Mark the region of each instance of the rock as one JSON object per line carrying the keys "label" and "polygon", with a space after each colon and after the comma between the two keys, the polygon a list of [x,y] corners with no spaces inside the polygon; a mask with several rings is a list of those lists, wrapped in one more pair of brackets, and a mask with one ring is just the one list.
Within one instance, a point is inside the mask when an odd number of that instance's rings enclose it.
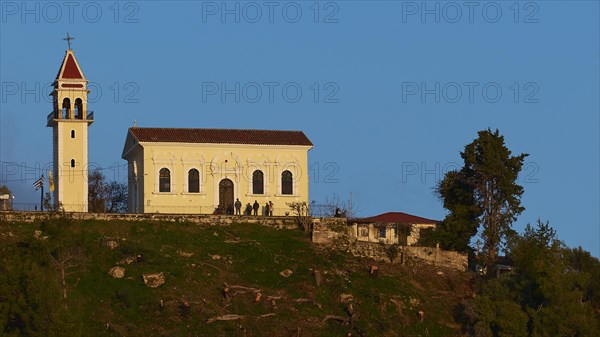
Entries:
{"label": "rock", "polygon": [[151,288],[156,288],[160,286],[165,283],[165,280],[163,272],[159,272],[161,273],[143,274],[142,275],[143,280],[145,284],[145,285]]}
{"label": "rock", "polygon": [[293,271],[289,269],[286,269],[282,271],[279,274],[282,276],[287,278],[288,277],[292,275],[293,273]]}
{"label": "rock", "polygon": [[180,250],[177,250],[177,252],[180,256],[185,257],[190,257],[194,255],[194,253],[191,253]]}
{"label": "rock", "polygon": [[127,264],[128,265],[134,262],[136,262],[136,257],[131,255],[127,255],[118,262],[116,263],[119,265]]}
{"label": "rock", "polygon": [[409,302],[412,306],[417,306],[421,304],[421,301],[419,299],[410,297]]}
{"label": "rock", "polygon": [[353,295],[351,294],[340,294],[340,302],[343,303],[349,303],[353,302]]}
{"label": "rock", "polygon": [[439,275],[443,275],[445,274],[441,271],[437,271],[437,274]]}
{"label": "rock", "polygon": [[[38,230],[35,230],[33,234],[34,238],[38,240],[47,240],[48,238],[48,236],[42,236],[42,231]],[[10,236],[8,237],[13,236],[12,233],[9,232]]]}
{"label": "rock", "polygon": [[101,245],[105,247],[107,247],[112,250],[118,247],[119,245],[117,239],[115,239],[108,237],[103,237],[101,240]]}
{"label": "rock", "polygon": [[125,275],[125,268],[118,266],[114,266],[116,267],[111,268],[108,273],[110,276],[114,278],[119,279],[123,278]]}
{"label": "rock", "polygon": [[209,254],[210,257],[214,260],[220,260],[221,258],[221,256],[219,255],[211,255]]}

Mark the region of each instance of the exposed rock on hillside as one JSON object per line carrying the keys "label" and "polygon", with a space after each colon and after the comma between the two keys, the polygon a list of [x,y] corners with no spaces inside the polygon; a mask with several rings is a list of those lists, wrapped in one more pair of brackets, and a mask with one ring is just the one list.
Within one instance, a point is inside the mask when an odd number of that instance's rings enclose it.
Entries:
{"label": "exposed rock on hillside", "polygon": [[124,277],[125,275],[125,268],[118,266],[114,266],[116,267],[111,268],[108,273],[111,277],[119,279]]}
{"label": "exposed rock on hillside", "polygon": [[165,283],[165,280],[163,272],[159,272],[161,273],[143,274],[142,275],[143,280],[145,284],[145,285],[151,288],[156,288],[160,286]]}

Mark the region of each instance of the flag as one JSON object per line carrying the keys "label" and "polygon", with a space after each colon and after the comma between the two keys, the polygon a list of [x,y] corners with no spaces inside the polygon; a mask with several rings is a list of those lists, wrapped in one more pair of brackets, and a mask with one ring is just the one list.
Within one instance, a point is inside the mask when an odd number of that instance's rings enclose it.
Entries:
{"label": "flag", "polygon": [[40,178],[33,183],[33,186],[35,187],[35,191],[36,190],[40,189],[43,185],[44,181],[44,177],[42,174],[41,178]]}
{"label": "flag", "polygon": [[54,180],[52,174],[51,170],[50,172],[49,170],[49,191],[52,192],[53,192],[55,188],[54,184]]}

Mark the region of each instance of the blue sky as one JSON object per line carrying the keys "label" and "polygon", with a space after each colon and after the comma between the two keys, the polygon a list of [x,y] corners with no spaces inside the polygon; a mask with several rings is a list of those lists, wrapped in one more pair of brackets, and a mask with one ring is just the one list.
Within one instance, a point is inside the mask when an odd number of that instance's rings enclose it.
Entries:
{"label": "blue sky", "polygon": [[387,211],[400,211],[441,220],[446,212],[432,190],[445,171],[458,167],[462,148],[474,139],[478,130],[499,128],[513,153],[530,153],[519,181],[526,190],[522,200],[526,210],[513,226],[518,230],[540,218],[550,221],[568,246],[581,246],[600,257],[599,180],[599,59],[599,7],[597,1],[481,2],[344,1],[332,2],[162,1],[134,2],[38,2],[0,1],[0,158],[2,165],[0,184],[7,184],[15,192],[17,204],[29,208],[40,199],[31,186],[36,175],[51,163],[51,129],[45,126],[46,115],[51,111],[47,88],[56,75],[67,45],[62,39],[67,32],[76,37],[72,47],[91,85],[90,109],[95,111],[95,123],[90,127],[89,159],[111,178],[125,182],[125,163],[120,157],[127,129],[136,119],[139,126],[280,129],[302,129],[316,146],[310,152],[311,200],[321,201],[334,194],[346,200],[351,192],[360,215],[368,216]]}

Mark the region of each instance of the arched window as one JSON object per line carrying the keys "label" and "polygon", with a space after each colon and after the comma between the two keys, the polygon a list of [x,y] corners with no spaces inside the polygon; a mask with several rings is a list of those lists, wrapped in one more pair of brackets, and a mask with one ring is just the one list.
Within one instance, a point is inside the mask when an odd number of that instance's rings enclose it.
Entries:
{"label": "arched window", "polygon": [[72,158],[70,164],[71,168],[74,168],[75,166],[75,160],[73,159]]}
{"label": "arched window", "polygon": [[170,173],[169,169],[165,168],[162,168],[159,172],[159,192],[169,192],[171,191],[170,186]]}
{"label": "arched window", "polygon": [[264,177],[263,172],[259,170],[255,170],[253,173],[252,181],[253,187],[253,194],[264,194]]}
{"label": "arched window", "polygon": [[188,192],[191,193],[199,193],[199,171],[196,169],[190,169],[188,173]]}
{"label": "arched window", "polygon": [[74,107],[75,109],[75,118],[78,119],[83,119],[83,107],[82,100],[79,98],[78,97],[75,101]]}
{"label": "arched window", "polygon": [[293,177],[291,172],[287,170],[282,173],[281,180],[281,193],[285,195],[292,195],[293,193]]}
{"label": "arched window", "polygon": [[62,108],[62,118],[65,119],[69,118],[70,111],[71,105],[70,107],[70,102],[69,98],[65,98],[63,101]]}
{"label": "arched window", "polygon": [[75,130],[71,130],[71,138],[75,138]]}

